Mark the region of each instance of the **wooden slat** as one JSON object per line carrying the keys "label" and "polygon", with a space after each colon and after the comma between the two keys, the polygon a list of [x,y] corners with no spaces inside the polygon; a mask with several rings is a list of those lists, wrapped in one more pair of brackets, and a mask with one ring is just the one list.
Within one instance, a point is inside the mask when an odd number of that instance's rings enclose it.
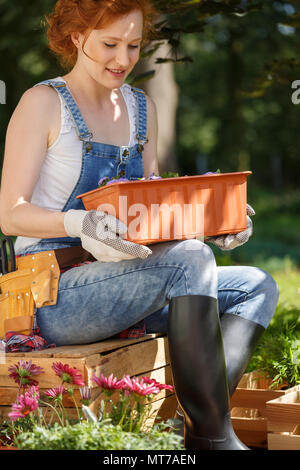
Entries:
{"label": "wooden slat", "polygon": [[291,433],[295,427],[295,423],[287,422],[286,423],[282,422],[270,421],[268,419],[268,424],[267,426],[268,432],[280,433],[283,432]]}
{"label": "wooden slat", "polygon": [[[166,366],[150,372],[147,376],[158,381],[160,383],[171,385],[173,385],[172,374],[170,366]],[[105,394],[101,393],[95,400],[90,407],[95,414],[97,414],[101,401],[105,399]],[[161,390],[159,394],[154,397],[153,402],[166,398],[173,393],[167,390]],[[119,399],[118,392],[116,392],[111,397],[114,403]],[[141,374],[138,378],[140,378],[145,374]]]}
{"label": "wooden slat", "polygon": [[[156,380],[160,383],[172,385],[172,375],[170,366],[166,366],[148,373],[147,376]],[[18,387],[0,387],[0,405],[10,405],[15,402],[18,392]],[[65,395],[63,397],[64,405],[70,407],[75,406],[73,400]],[[91,392],[92,392],[92,400],[95,400],[100,393],[100,389],[94,387]],[[76,388],[74,392],[78,405],[81,398],[80,391]],[[40,394],[44,393],[48,388],[40,388]],[[141,374],[139,377],[140,378],[145,374]]]}
{"label": "wooden slat", "polygon": [[137,375],[162,367],[169,363],[169,353],[167,339],[164,337],[160,338],[157,338],[151,341],[141,343],[123,348],[99,358],[95,355],[86,359],[87,382],[89,387],[94,387],[96,386],[91,380],[93,372],[99,377],[101,372],[106,376],[111,374],[113,372],[116,377],[121,378],[125,375]]}
{"label": "wooden slat", "polygon": [[34,351],[26,353],[6,353],[6,357],[23,357],[27,360],[33,360],[39,357],[44,358],[50,357],[59,358],[63,357],[66,358],[82,358],[96,353],[100,353],[124,347],[128,345],[150,340],[163,335],[161,334],[148,334],[141,338],[125,339],[115,338],[117,339],[109,339],[96,343],[85,345],[62,346],[54,348],[50,348],[39,351]]}
{"label": "wooden slat", "polygon": [[271,384],[272,381],[268,378],[266,372],[265,372],[261,370],[254,370],[254,371],[247,373],[244,374],[241,379],[239,383],[237,388],[248,389],[257,389],[264,390],[269,388]]}
{"label": "wooden slat", "polygon": [[268,431],[277,432],[291,432],[296,425],[300,423],[300,392],[299,385],[293,388],[295,391],[289,393],[277,399],[270,401],[266,404],[266,410],[268,421]]}
{"label": "wooden slat", "polygon": [[235,392],[231,398],[231,407],[241,407],[258,409],[262,415],[266,414],[265,407],[266,409],[266,402],[274,399],[285,394],[285,391],[278,390],[278,391],[269,390],[251,389],[247,389],[237,388]]}
{"label": "wooden slat", "polygon": [[[57,386],[61,384],[61,380],[55,373],[52,368],[52,364],[57,361],[53,358],[39,358],[35,362],[35,364],[43,368],[44,372],[34,377],[38,380],[40,388],[51,388]],[[17,386],[12,378],[9,377],[9,372],[8,370],[10,366],[14,365],[18,362],[15,357],[7,357],[5,364],[0,364],[0,387],[13,386]],[[73,359],[67,361],[72,368],[76,368],[84,377],[85,371],[84,363],[84,359]],[[64,363],[66,361],[60,361]]]}
{"label": "wooden slat", "polygon": [[270,389],[271,381],[263,372],[258,370],[243,375],[234,394],[231,398],[231,413],[233,426],[239,438],[248,446],[267,447],[267,430],[269,430],[267,416],[267,403],[271,403],[277,400],[280,400],[289,395],[295,388],[279,389],[275,390]]}
{"label": "wooden slat", "polygon": [[277,404],[268,404],[267,406],[268,410],[267,414],[270,421],[275,421],[279,423],[293,423],[297,424],[300,420],[300,403],[294,403],[296,404],[288,403],[279,403]]}
{"label": "wooden slat", "polygon": [[[240,407],[258,409],[263,416],[266,416],[266,402],[277,399],[299,389],[300,390],[299,386],[275,390],[269,388],[271,381],[262,377],[260,371],[253,371],[253,372],[245,374],[239,384],[230,400],[231,404],[231,408]],[[267,388],[262,388],[264,386]]]}
{"label": "wooden slat", "polygon": [[[35,357],[33,363],[43,368],[44,372],[36,377],[41,388],[48,388],[58,386],[61,382],[60,378],[56,375],[52,369],[53,362],[61,362],[64,364],[68,363],[72,368],[76,368],[83,375],[84,381],[86,378],[86,385],[95,386],[89,381],[93,372],[99,373],[101,372],[105,375],[109,375],[113,372],[117,376],[121,378],[124,374],[134,375],[148,371],[165,365],[169,362],[167,337],[159,337],[150,340],[138,342],[116,350],[110,353],[106,352],[104,356],[97,354],[93,354],[89,356],[80,358],[74,357]],[[10,386],[14,386],[14,382],[8,375],[10,366],[14,365],[18,362],[18,358],[6,355],[6,360],[4,364],[0,364],[0,387]]]}
{"label": "wooden slat", "polygon": [[136,376],[139,378],[143,377],[142,376],[146,375],[152,379],[154,379],[157,381],[162,384],[173,385],[173,380],[171,367],[172,366],[169,365],[150,371],[146,374],[141,374]]}
{"label": "wooden slat", "polygon": [[268,449],[271,450],[300,450],[300,435],[289,434],[273,433],[268,433]]}
{"label": "wooden slat", "polygon": [[167,419],[174,418],[177,406],[177,402],[176,395],[173,394],[163,399],[153,402],[151,412],[151,416],[146,422],[146,426],[152,426],[155,421],[166,421]]}
{"label": "wooden slat", "polygon": [[237,436],[246,446],[250,447],[266,449],[267,447],[267,435],[266,431],[261,431],[241,430],[235,430],[235,432]]}
{"label": "wooden slat", "polygon": [[259,418],[252,418],[236,417],[232,417],[231,419],[233,426],[235,430],[256,431],[254,432],[263,431],[267,432],[267,422],[266,418],[261,417]]}

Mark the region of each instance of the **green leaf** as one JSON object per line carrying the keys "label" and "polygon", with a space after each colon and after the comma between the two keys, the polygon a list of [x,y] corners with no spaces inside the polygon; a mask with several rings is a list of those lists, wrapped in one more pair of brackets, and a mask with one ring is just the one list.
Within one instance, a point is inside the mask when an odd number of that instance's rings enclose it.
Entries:
{"label": "green leaf", "polygon": [[155,70],[151,70],[147,72],[139,75],[135,77],[132,77],[132,79],[128,80],[128,83],[132,85],[132,86],[136,86],[141,83],[151,79],[152,78],[153,78],[156,72]]}

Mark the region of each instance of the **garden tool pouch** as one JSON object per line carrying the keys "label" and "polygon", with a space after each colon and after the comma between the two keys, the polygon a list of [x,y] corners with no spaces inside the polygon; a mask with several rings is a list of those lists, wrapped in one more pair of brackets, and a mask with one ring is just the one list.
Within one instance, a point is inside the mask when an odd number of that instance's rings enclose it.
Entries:
{"label": "garden tool pouch", "polygon": [[5,339],[5,334],[9,331],[13,331],[27,335],[32,332],[35,308],[38,308],[49,305],[55,305],[57,301],[58,287],[60,272],[60,268],[54,251],[46,251],[24,256],[17,257],[16,262],[16,270],[0,276],[0,339]]}

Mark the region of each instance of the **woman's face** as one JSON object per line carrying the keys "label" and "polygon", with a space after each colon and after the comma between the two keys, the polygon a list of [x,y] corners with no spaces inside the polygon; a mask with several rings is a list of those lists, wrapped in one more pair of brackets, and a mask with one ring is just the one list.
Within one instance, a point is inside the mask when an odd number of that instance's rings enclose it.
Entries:
{"label": "woman's face", "polygon": [[119,88],[123,83],[134,67],[139,59],[143,30],[143,13],[139,10],[134,10],[127,15],[120,18],[110,25],[105,28],[97,30],[93,30],[89,36],[84,46],[84,50],[88,57],[82,52],[82,46],[84,39],[84,35],[74,33],[73,40],[78,48],[78,58],[77,65],[83,66],[88,74],[98,83],[110,89]]}

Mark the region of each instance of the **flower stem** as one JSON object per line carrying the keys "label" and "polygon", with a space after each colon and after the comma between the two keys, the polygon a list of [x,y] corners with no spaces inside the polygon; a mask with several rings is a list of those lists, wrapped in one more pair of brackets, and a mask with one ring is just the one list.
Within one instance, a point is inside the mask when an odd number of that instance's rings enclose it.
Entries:
{"label": "flower stem", "polygon": [[77,403],[75,399],[74,394],[72,394],[72,398],[74,402],[76,409],[78,417],[78,420],[81,421],[81,417]]}
{"label": "flower stem", "polygon": [[124,406],[123,411],[121,419],[118,424],[119,424],[121,427],[126,416],[129,405],[129,403],[127,403],[125,407]]}
{"label": "flower stem", "polygon": [[64,426],[64,424],[58,412],[54,406],[47,402],[45,402],[41,400],[41,402],[40,400],[41,404],[44,404],[50,407],[56,414],[57,415],[62,426]]}

